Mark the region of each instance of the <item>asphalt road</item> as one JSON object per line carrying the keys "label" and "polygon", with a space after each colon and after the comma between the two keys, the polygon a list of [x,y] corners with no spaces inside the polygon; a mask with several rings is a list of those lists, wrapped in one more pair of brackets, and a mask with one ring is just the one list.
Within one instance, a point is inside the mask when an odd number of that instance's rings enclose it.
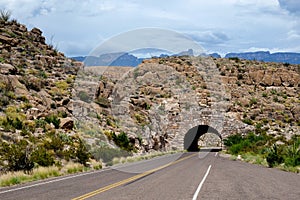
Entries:
{"label": "asphalt road", "polygon": [[123,165],[108,169],[58,178],[6,188],[0,188],[0,200],[37,199],[106,199],[110,200],[117,199],[161,199],[165,200],[170,199],[244,199],[299,199],[300,195],[300,175],[241,162],[237,161],[233,161],[220,157],[214,152],[201,152],[197,153],[186,153],[182,155],[178,154],[132,164]]}

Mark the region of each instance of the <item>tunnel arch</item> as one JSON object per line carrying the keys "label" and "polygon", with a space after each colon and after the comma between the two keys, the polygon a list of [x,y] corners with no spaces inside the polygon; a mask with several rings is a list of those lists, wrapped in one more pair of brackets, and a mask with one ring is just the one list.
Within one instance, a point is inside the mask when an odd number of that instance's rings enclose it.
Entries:
{"label": "tunnel arch", "polygon": [[216,134],[222,141],[222,137],[220,133],[214,128],[210,126],[206,125],[198,125],[188,130],[184,137],[184,150],[191,151],[199,151],[198,143],[199,137],[207,133],[212,133]]}

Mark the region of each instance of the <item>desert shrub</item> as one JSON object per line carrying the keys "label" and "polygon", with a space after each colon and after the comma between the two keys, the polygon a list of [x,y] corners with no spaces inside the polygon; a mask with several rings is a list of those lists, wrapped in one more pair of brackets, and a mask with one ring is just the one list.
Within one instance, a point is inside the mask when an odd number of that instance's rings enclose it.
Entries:
{"label": "desert shrub", "polygon": [[131,152],[125,151],[124,150],[111,148],[106,145],[105,145],[93,150],[92,153],[93,157],[97,160],[101,160],[106,163],[111,164],[112,164],[112,162],[113,158],[120,157],[124,157],[131,156],[132,154]]}
{"label": "desert shrub", "polygon": [[[287,141],[283,136],[281,137],[274,138],[266,134],[266,131],[262,129],[259,124],[255,132],[259,134],[254,134],[252,131],[245,136],[239,135],[240,134],[231,135],[224,139],[224,144],[227,148],[227,152],[231,154],[236,155],[240,154],[247,161],[246,157],[251,162],[253,162],[253,156],[260,159],[259,163],[264,163],[262,159],[265,158],[265,162],[269,167],[280,167],[285,170],[292,171],[299,171],[296,166],[300,166],[300,135],[293,135],[291,139]],[[284,142],[284,144],[278,145],[274,143],[279,140]],[[249,155],[251,155],[251,159],[250,160]]]}
{"label": "desert shrub", "polygon": [[4,95],[0,94],[0,109],[2,110],[5,106],[9,105],[10,100],[9,97],[8,97]]}
{"label": "desert shrub", "polygon": [[271,93],[273,95],[277,94],[277,92],[274,88],[273,90],[272,88]]}
{"label": "desert shrub", "polygon": [[268,149],[268,153],[266,157],[267,162],[269,166],[270,167],[274,167],[274,166],[282,163],[283,162],[283,158],[282,155],[280,155],[278,148],[276,144],[275,144],[270,148]]}
{"label": "desert shrub", "polygon": [[33,153],[32,154],[32,160],[36,163],[41,166],[48,167],[46,166],[51,166],[55,163],[54,159],[54,155],[51,153],[46,149],[42,147],[37,147]]}
{"label": "desert shrub", "polygon": [[118,135],[116,135],[113,131],[112,139],[113,137],[113,140],[117,146],[118,146],[122,149],[127,151],[131,151],[135,149],[134,148],[132,144],[130,142],[126,133],[124,132],[122,132]]}
{"label": "desert shrub", "polygon": [[266,97],[265,98],[269,95],[267,93],[263,92],[262,95],[262,97]]}
{"label": "desert shrub", "polygon": [[39,71],[38,76],[39,77],[44,79],[48,78],[48,76],[46,72],[44,71]]}
{"label": "desert shrub", "polygon": [[0,124],[4,129],[6,131],[11,131],[17,129],[17,130],[21,130],[23,127],[23,125],[22,121],[18,118],[13,118],[5,116],[7,117],[0,119]]}
{"label": "desert shrub", "polygon": [[5,142],[2,142],[0,147],[1,161],[2,163],[6,162],[7,164],[3,167],[6,169],[10,171],[18,171],[23,170],[27,172],[31,171],[34,166],[34,163],[31,158],[32,148],[26,140],[21,140],[19,141],[14,142],[16,143],[9,144]]}
{"label": "desert shrub", "polygon": [[60,120],[56,115],[53,114],[45,117],[45,121],[50,124],[52,123],[55,127],[57,130],[59,128]]}
{"label": "desert shrub", "polygon": [[255,99],[254,97],[250,99],[249,105],[251,106],[255,104],[257,104],[258,101],[256,97]]}
{"label": "desert shrub", "polygon": [[57,81],[55,84],[57,88],[64,90],[66,90],[69,86],[69,84],[65,81]]}
{"label": "desert shrub", "polygon": [[78,162],[84,165],[86,165],[86,162],[90,159],[91,155],[88,150],[86,144],[82,141],[84,140],[79,139],[79,145],[77,149],[76,150],[76,156],[78,160]]}
{"label": "desert shrub", "polygon": [[45,129],[45,125],[48,123],[44,120],[42,119],[37,119],[34,121],[35,123],[36,128],[41,128]]}
{"label": "desert shrub", "polygon": [[287,166],[291,166],[294,167],[300,165],[300,136],[298,135],[294,135],[288,143],[289,145],[284,149],[285,151],[284,157],[284,161]]}
{"label": "desert shrub", "polygon": [[261,151],[264,147],[265,145],[268,141],[268,137],[265,133],[261,134],[254,134],[252,131],[245,136],[238,134],[231,135],[224,139],[224,144],[228,149],[229,153],[236,155],[240,153],[251,152],[257,153]]}
{"label": "desert shrub", "polygon": [[113,138],[114,133],[112,131],[108,130],[104,130],[103,132],[106,136],[108,140],[112,140]]}
{"label": "desert shrub", "polygon": [[147,119],[148,118],[144,115],[139,113],[135,113],[134,116],[135,120],[138,124],[144,126],[142,125],[147,125],[148,124]]}
{"label": "desert shrub", "polygon": [[235,135],[231,135],[224,139],[223,142],[224,140],[224,145],[228,147],[232,146],[232,145],[240,143],[243,139],[242,135],[238,134],[233,134]]}
{"label": "desert shrub", "polygon": [[237,57],[230,57],[229,60],[234,60],[235,62],[239,62],[241,60]]}
{"label": "desert shrub", "polygon": [[63,158],[64,156],[64,151],[63,153],[65,143],[63,142],[61,135],[54,132],[49,132],[46,134],[47,138],[44,141],[43,145],[45,149],[49,150],[53,150],[58,157]]}
{"label": "desert shrub", "polygon": [[242,120],[244,124],[245,123],[249,125],[253,125],[253,121],[251,119],[247,118],[246,118]]}
{"label": "desert shrub", "polygon": [[110,107],[110,103],[108,99],[101,96],[99,96],[99,97],[95,99],[95,103],[96,103],[100,106],[106,108]]}
{"label": "desert shrub", "polygon": [[276,96],[274,97],[273,98],[274,103],[275,102],[279,102],[279,100],[277,96]]}
{"label": "desert shrub", "polygon": [[22,120],[23,122],[26,118],[26,116],[22,113],[20,113],[20,109],[14,106],[8,106],[5,110],[6,117],[0,117],[0,126],[1,126],[6,130],[4,131],[16,130],[14,129],[20,130],[24,127],[23,126]]}
{"label": "desert shrub", "polygon": [[91,101],[91,99],[89,95],[86,91],[79,91],[78,96],[80,100],[85,102],[90,103]]}

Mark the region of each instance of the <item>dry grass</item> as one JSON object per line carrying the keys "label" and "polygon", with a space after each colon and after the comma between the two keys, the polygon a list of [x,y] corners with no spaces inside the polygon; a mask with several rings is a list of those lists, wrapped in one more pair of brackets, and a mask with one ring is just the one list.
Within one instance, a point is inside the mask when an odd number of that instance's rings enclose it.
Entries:
{"label": "dry grass", "polygon": [[28,174],[26,174],[22,171],[14,172],[10,172],[0,175],[0,187],[9,186],[22,183],[45,179],[47,178],[60,176],[63,175],[76,173],[86,171],[90,169],[98,170],[102,168],[102,164],[98,162],[92,162],[91,165],[93,167],[89,168],[85,167],[81,164],[72,162],[68,162],[62,167],[53,166],[49,167],[40,167],[33,169],[32,173]]}
{"label": "dry grass", "polygon": [[51,166],[53,167],[40,167],[33,170],[31,174],[26,174],[22,171],[14,172],[9,172],[0,176],[0,185],[1,187],[5,186],[9,186],[22,183],[28,182],[36,180],[40,180],[61,175],[59,168],[55,166]]}

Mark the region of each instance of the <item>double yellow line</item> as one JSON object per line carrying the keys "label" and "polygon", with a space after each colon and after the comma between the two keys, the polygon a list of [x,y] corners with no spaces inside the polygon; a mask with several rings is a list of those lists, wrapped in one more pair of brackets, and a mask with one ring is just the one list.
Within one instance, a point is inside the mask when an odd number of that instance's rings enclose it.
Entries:
{"label": "double yellow line", "polygon": [[141,178],[146,176],[157,171],[172,165],[185,160],[194,156],[198,154],[192,154],[192,155],[185,157],[173,162],[159,167],[145,172],[134,176],[124,180],[111,184],[107,186],[103,187],[91,192],[75,198],[71,200],[83,200],[91,197],[109,190],[117,187],[123,185]]}

